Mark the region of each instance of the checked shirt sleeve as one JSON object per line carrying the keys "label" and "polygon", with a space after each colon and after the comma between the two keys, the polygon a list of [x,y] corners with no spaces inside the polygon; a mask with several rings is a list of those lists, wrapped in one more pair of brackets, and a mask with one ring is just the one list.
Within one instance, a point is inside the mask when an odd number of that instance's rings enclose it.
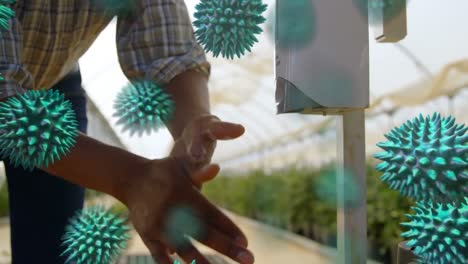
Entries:
{"label": "checked shirt sleeve", "polygon": [[27,92],[25,88],[29,89],[33,89],[33,79],[31,74],[27,71],[22,62],[22,46],[23,38],[19,21],[13,16],[9,21],[5,28],[2,24],[0,28],[0,100],[4,100],[6,98]]}
{"label": "checked shirt sleeve", "polygon": [[188,11],[183,0],[140,0],[137,13],[130,17],[118,17],[117,28],[117,46],[120,64],[124,73],[129,80],[141,78],[151,79],[160,85],[164,85],[177,75],[187,70],[191,69],[203,72],[208,76],[210,72],[210,66],[206,59],[203,48],[196,42]]}

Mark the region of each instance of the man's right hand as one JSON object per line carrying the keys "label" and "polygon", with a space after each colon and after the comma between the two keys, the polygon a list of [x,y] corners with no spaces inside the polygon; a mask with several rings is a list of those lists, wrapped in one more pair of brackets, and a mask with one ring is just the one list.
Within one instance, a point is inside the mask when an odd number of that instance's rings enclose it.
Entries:
{"label": "man's right hand", "polygon": [[[204,197],[186,174],[177,160],[173,158],[164,159],[149,161],[144,167],[139,175],[135,175],[132,180],[121,187],[124,191],[124,196],[121,200],[128,206],[131,219],[135,228],[150,251],[155,261],[161,264],[171,264],[170,251],[175,252],[189,264],[194,260],[199,264],[209,264],[208,260],[194,247],[182,228],[168,228],[171,213],[178,209],[187,208],[192,212],[199,223],[201,231],[192,238],[242,264],[252,264],[254,260],[253,254],[247,250],[247,239],[240,229],[224,214]],[[219,167],[215,165],[209,165],[196,172],[195,178],[213,178],[219,171]]]}

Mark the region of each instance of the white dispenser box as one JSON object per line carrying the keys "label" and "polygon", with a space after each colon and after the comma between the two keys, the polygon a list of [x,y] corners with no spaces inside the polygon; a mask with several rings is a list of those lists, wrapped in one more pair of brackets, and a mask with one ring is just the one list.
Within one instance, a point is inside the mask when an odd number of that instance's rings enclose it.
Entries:
{"label": "white dispenser box", "polygon": [[[309,14],[315,15],[313,29],[315,35],[311,40],[300,47],[286,43],[282,43],[277,34],[275,38],[276,44],[275,52],[276,62],[275,72],[276,82],[276,101],[278,113],[287,113],[298,112],[308,114],[339,114],[347,111],[367,108],[369,104],[369,30],[367,12],[363,12],[356,6],[352,0],[308,0],[311,4],[307,8],[313,8]],[[281,8],[281,2],[290,0],[277,0],[275,27],[278,31],[278,25],[296,15]],[[301,21],[301,17],[297,16],[297,21]]]}

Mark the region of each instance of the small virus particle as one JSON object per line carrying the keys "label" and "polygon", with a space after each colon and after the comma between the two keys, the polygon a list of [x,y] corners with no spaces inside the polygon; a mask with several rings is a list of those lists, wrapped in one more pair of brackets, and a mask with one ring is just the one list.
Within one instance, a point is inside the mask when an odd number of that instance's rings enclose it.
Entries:
{"label": "small virus particle", "polygon": [[468,198],[465,198],[465,203],[461,203],[457,208],[452,204],[447,204],[417,203],[418,206],[412,209],[416,211],[416,215],[407,215],[411,222],[401,223],[402,226],[409,228],[409,230],[401,234],[405,239],[408,239],[407,246],[413,248],[413,252],[424,260],[424,263],[445,264],[465,264],[468,260]]}
{"label": "small virus particle", "polygon": [[[289,0],[285,1],[277,1],[275,9],[271,9],[267,18],[266,31],[267,35],[277,44],[279,48],[302,48],[310,44],[313,40],[316,34],[316,24],[317,26],[315,10],[313,2],[306,0]],[[279,20],[276,19],[277,16]]]}
{"label": "small virus particle", "polygon": [[384,173],[380,179],[389,184],[392,189],[398,190],[404,195],[412,198],[416,201],[430,201],[443,203],[452,202],[463,202],[464,197],[468,195],[468,136],[466,132],[468,128],[463,124],[456,124],[454,117],[441,118],[440,114],[434,113],[431,119],[430,115],[425,118],[421,115],[393,130],[385,136],[389,141],[376,144],[386,151],[375,154],[375,158],[384,161],[377,165],[376,169]]}
{"label": "small virus particle", "polygon": [[246,50],[250,52],[252,47],[258,40],[255,35],[261,33],[262,29],[258,26],[266,21],[262,14],[267,9],[267,5],[263,4],[261,0],[202,0],[196,5],[195,20],[193,24],[197,29],[195,33],[198,42],[200,42],[208,52],[212,52],[214,57],[218,57],[220,53],[224,58],[233,59],[235,55],[239,58],[244,55]]}
{"label": "small virus particle", "polygon": [[127,16],[131,14],[136,10],[136,5],[134,0],[91,0],[90,4],[94,8],[101,12],[102,14],[112,16]]}
{"label": "small virus particle", "polygon": [[337,199],[338,197],[337,189],[339,172],[335,170],[328,170],[323,173],[319,176],[317,184],[314,187],[317,194],[318,198],[326,202],[335,207],[338,206],[339,208],[348,207],[354,207],[359,206],[359,202],[360,202],[364,193],[360,187],[358,183],[356,177],[350,172],[346,170],[343,174],[343,181],[341,184],[346,187],[347,191],[343,194],[343,198],[344,204],[338,203]]}
{"label": "small virus particle", "polygon": [[48,166],[65,155],[75,143],[75,139],[78,134],[76,117],[70,101],[64,99],[64,95],[55,90],[30,90],[24,94],[10,98],[6,101],[0,103],[0,155],[4,158],[9,158],[10,162],[16,166],[20,164],[23,168],[31,170],[35,167],[39,167]]}
{"label": "small virus particle", "polygon": [[13,0],[0,0],[0,27],[6,30],[9,28],[9,22],[11,19],[11,18],[15,16],[15,11],[13,10],[8,6],[6,5],[11,5],[15,3],[17,1]]}
{"label": "small virus particle", "polygon": [[164,232],[168,240],[177,248],[182,248],[189,243],[188,237],[196,239],[200,238],[204,234],[201,220],[191,208],[186,206],[182,207],[173,208],[170,212],[166,222]]}
{"label": "small virus particle", "polygon": [[[403,12],[406,7],[408,0],[353,0],[355,5],[363,16],[368,17],[369,24],[374,25],[383,22],[388,22],[399,16]],[[385,9],[385,15],[383,18],[384,21],[379,20],[380,14]]]}
{"label": "small virus particle", "polygon": [[[174,260],[173,264],[183,264],[178,260]],[[196,261],[195,260],[191,260],[193,261],[189,264],[196,264]]]}
{"label": "small virus particle", "polygon": [[146,81],[139,81],[134,85],[130,83],[122,89],[118,95],[114,104],[115,113],[114,116],[119,118],[116,124],[123,124],[123,132],[130,130],[131,137],[136,131],[140,137],[146,130],[147,135],[157,130],[165,125],[172,117],[175,109],[175,105],[169,94],[168,94],[160,87],[153,82],[145,80]]}
{"label": "small virus particle", "polygon": [[121,218],[117,215],[105,210],[102,206],[96,206],[79,211],[71,220],[69,224],[62,239],[62,246],[66,247],[61,256],[67,256],[66,263],[87,264],[109,264],[119,257],[122,250],[127,247],[127,242],[131,236],[128,233],[130,229],[125,223],[126,219]]}

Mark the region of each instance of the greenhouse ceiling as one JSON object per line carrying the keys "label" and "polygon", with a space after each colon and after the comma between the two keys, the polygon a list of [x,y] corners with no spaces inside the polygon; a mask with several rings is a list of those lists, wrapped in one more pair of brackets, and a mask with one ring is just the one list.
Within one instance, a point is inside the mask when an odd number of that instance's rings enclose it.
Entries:
{"label": "greenhouse ceiling", "polygon": [[[371,33],[369,42],[371,103],[376,105],[368,111],[367,128],[368,151],[373,151],[373,146],[391,127],[420,112],[431,113],[436,110],[446,114],[453,113],[459,122],[467,122],[468,80],[468,63],[464,61],[468,56],[468,34],[462,34],[458,31],[460,24],[468,24],[468,17],[465,12],[468,8],[468,1],[413,0],[408,2],[408,36],[398,44],[379,44],[374,41]],[[229,167],[235,167],[243,164],[247,166],[281,166],[287,162],[292,163],[299,159],[306,163],[320,164],[334,158],[334,117],[308,116],[297,114],[276,115],[274,96],[274,74],[273,61],[274,47],[269,34],[262,33],[252,52],[241,59],[231,61],[207,55],[212,65],[212,73],[210,81],[211,99],[213,113],[225,120],[243,124],[246,128],[246,133],[241,139],[230,142],[221,142],[218,146],[214,159]],[[115,20],[106,29],[80,61],[85,89],[104,115],[114,125],[116,121],[113,115],[113,100],[117,93],[128,82],[119,67],[115,44]],[[119,135],[132,151],[150,158],[158,158],[167,155],[171,145],[171,138],[166,129],[149,136],[131,138],[126,134],[120,133],[120,127],[114,126]],[[185,1],[192,15],[197,1]],[[274,0],[269,2],[268,18],[273,8]],[[99,55],[101,60],[95,59]]]}

